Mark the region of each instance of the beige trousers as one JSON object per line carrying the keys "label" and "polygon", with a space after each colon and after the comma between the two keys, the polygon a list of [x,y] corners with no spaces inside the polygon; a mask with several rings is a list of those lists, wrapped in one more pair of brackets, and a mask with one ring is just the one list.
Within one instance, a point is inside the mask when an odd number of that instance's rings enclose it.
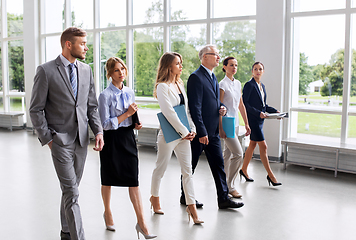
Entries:
{"label": "beige trousers", "polygon": [[240,143],[238,137],[238,128],[236,128],[236,133],[234,138],[228,138],[224,139],[225,144],[224,145],[223,155],[224,161],[224,168],[226,175],[229,192],[232,192],[237,189],[235,189],[235,180],[237,176],[239,168],[242,166],[243,160],[243,151]]}
{"label": "beige trousers", "polygon": [[187,205],[195,204],[194,190],[193,183],[191,157],[191,152],[190,141],[186,140],[179,139],[166,144],[163,134],[161,129],[157,139],[158,150],[157,155],[156,165],[152,175],[151,190],[151,195],[155,197],[159,197],[159,190],[162,178],[167,168],[168,163],[172,156],[173,150],[180,164],[181,168],[182,179],[183,187],[185,193],[186,201]]}

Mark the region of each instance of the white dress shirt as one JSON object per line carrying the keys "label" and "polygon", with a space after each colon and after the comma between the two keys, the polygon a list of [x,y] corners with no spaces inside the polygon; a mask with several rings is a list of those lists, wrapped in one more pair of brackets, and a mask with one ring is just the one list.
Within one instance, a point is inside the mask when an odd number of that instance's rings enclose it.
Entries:
{"label": "white dress shirt", "polygon": [[238,115],[239,109],[238,109],[240,101],[241,95],[241,84],[239,80],[235,79],[233,81],[226,76],[225,77],[225,78],[221,80],[218,87],[224,91],[224,97],[223,102],[227,109],[227,113],[226,116],[231,117],[235,117],[237,127],[239,124],[239,117]]}

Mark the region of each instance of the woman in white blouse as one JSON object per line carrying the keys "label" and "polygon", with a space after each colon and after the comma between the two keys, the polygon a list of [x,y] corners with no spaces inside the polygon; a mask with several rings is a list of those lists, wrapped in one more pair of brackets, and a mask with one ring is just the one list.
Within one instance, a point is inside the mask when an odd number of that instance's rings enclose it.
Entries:
{"label": "woman in white blouse", "polygon": [[[161,180],[165,172],[173,151],[177,157],[181,167],[182,180],[186,198],[188,218],[191,217],[196,225],[204,222],[198,218],[195,202],[193,183],[191,159],[191,152],[190,141],[192,141],[196,134],[195,126],[190,116],[188,108],[188,104],[183,82],[180,78],[182,70],[182,56],[174,52],[166,52],[160,58],[154,93],[154,95],[157,99],[162,113],[180,136],[181,138],[168,143],[165,141],[162,130],[159,131],[157,142],[158,146],[156,165],[152,175],[151,196],[151,206],[156,214],[164,214],[160,206],[159,191]],[[173,107],[184,104],[191,130],[190,131],[183,125]]]}
{"label": "woman in white blouse", "polygon": [[223,154],[224,162],[224,169],[226,173],[227,180],[227,184],[229,189],[229,193],[236,198],[241,198],[241,196],[235,188],[235,180],[238,173],[238,169],[241,167],[243,160],[243,151],[240,143],[238,139],[239,125],[239,117],[238,113],[240,112],[245,124],[246,134],[244,135],[248,136],[251,132],[247,118],[246,110],[243,102],[241,96],[242,94],[240,81],[233,77],[237,71],[237,60],[233,57],[226,57],[223,62],[223,70],[226,74],[225,78],[221,80],[219,84],[220,92],[220,100],[227,108],[227,117],[235,117],[236,121],[235,138],[227,138],[222,126],[221,120],[219,128],[220,136],[225,141]]}

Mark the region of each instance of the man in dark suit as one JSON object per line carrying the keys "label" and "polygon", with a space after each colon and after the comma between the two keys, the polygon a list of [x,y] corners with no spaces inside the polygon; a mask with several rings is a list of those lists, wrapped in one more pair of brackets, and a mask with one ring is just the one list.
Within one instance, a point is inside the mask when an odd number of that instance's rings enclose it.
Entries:
{"label": "man in dark suit", "polygon": [[[219,99],[219,90],[218,83],[212,70],[219,65],[220,56],[218,51],[214,45],[207,45],[200,50],[199,55],[201,62],[201,66],[194,72],[190,76],[187,83],[187,87],[188,103],[191,116],[196,127],[197,135],[191,143],[192,155],[192,167],[194,172],[201,154],[204,149],[216,186],[218,199],[218,205],[220,209],[231,208],[239,208],[245,204],[232,201],[228,196],[228,189],[226,181],[226,175],[224,171],[224,163],[219,135],[219,115],[226,115],[226,109]],[[181,203],[184,204],[184,193],[182,189]],[[197,207],[202,207],[201,203],[197,202]]]}
{"label": "man in dark suit", "polygon": [[30,117],[42,145],[48,145],[51,150],[52,157],[54,165],[60,184],[62,195],[60,211],[62,228],[60,234],[62,240],[85,240],[80,210],[78,202],[79,193],[78,188],[83,172],[89,142],[88,123],[95,135],[95,150],[100,152],[104,144],[100,117],[97,110],[97,102],[91,68],[88,65],[76,60],[78,59],[84,59],[88,49],[86,45],[86,32],[74,27],[66,29],[62,34],[61,39],[62,53],[55,59],[39,66],[35,75],[30,107]]}

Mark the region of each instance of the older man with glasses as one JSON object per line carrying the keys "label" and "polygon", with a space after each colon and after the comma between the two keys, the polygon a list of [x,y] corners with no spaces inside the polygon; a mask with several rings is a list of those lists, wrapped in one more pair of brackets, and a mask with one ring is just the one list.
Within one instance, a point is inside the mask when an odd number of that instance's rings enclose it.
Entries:
{"label": "older man with glasses", "polygon": [[[215,45],[207,45],[200,50],[199,55],[201,62],[201,66],[194,72],[190,76],[187,83],[187,87],[188,103],[192,119],[196,127],[197,135],[191,143],[192,155],[192,168],[194,172],[201,154],[204,149],[216,186],[218,199],[218,206],[220,209],[233,208],[239,208],[245,205],[241,202],[238,203],[231,200],[228,196],[228,189],[226,181],[226,175],[224,171],[224,164],[219,135],[219,115],[226,115],[226,109],[219,99],[219,89],[217,80],[212,70],[219,65],[220,55]],[[182,195],[180,200],[181,204],[185,204],[185,199],[183,189],[182,190]],[[202,203],[196,202],[197,207],[202,207]]]}

